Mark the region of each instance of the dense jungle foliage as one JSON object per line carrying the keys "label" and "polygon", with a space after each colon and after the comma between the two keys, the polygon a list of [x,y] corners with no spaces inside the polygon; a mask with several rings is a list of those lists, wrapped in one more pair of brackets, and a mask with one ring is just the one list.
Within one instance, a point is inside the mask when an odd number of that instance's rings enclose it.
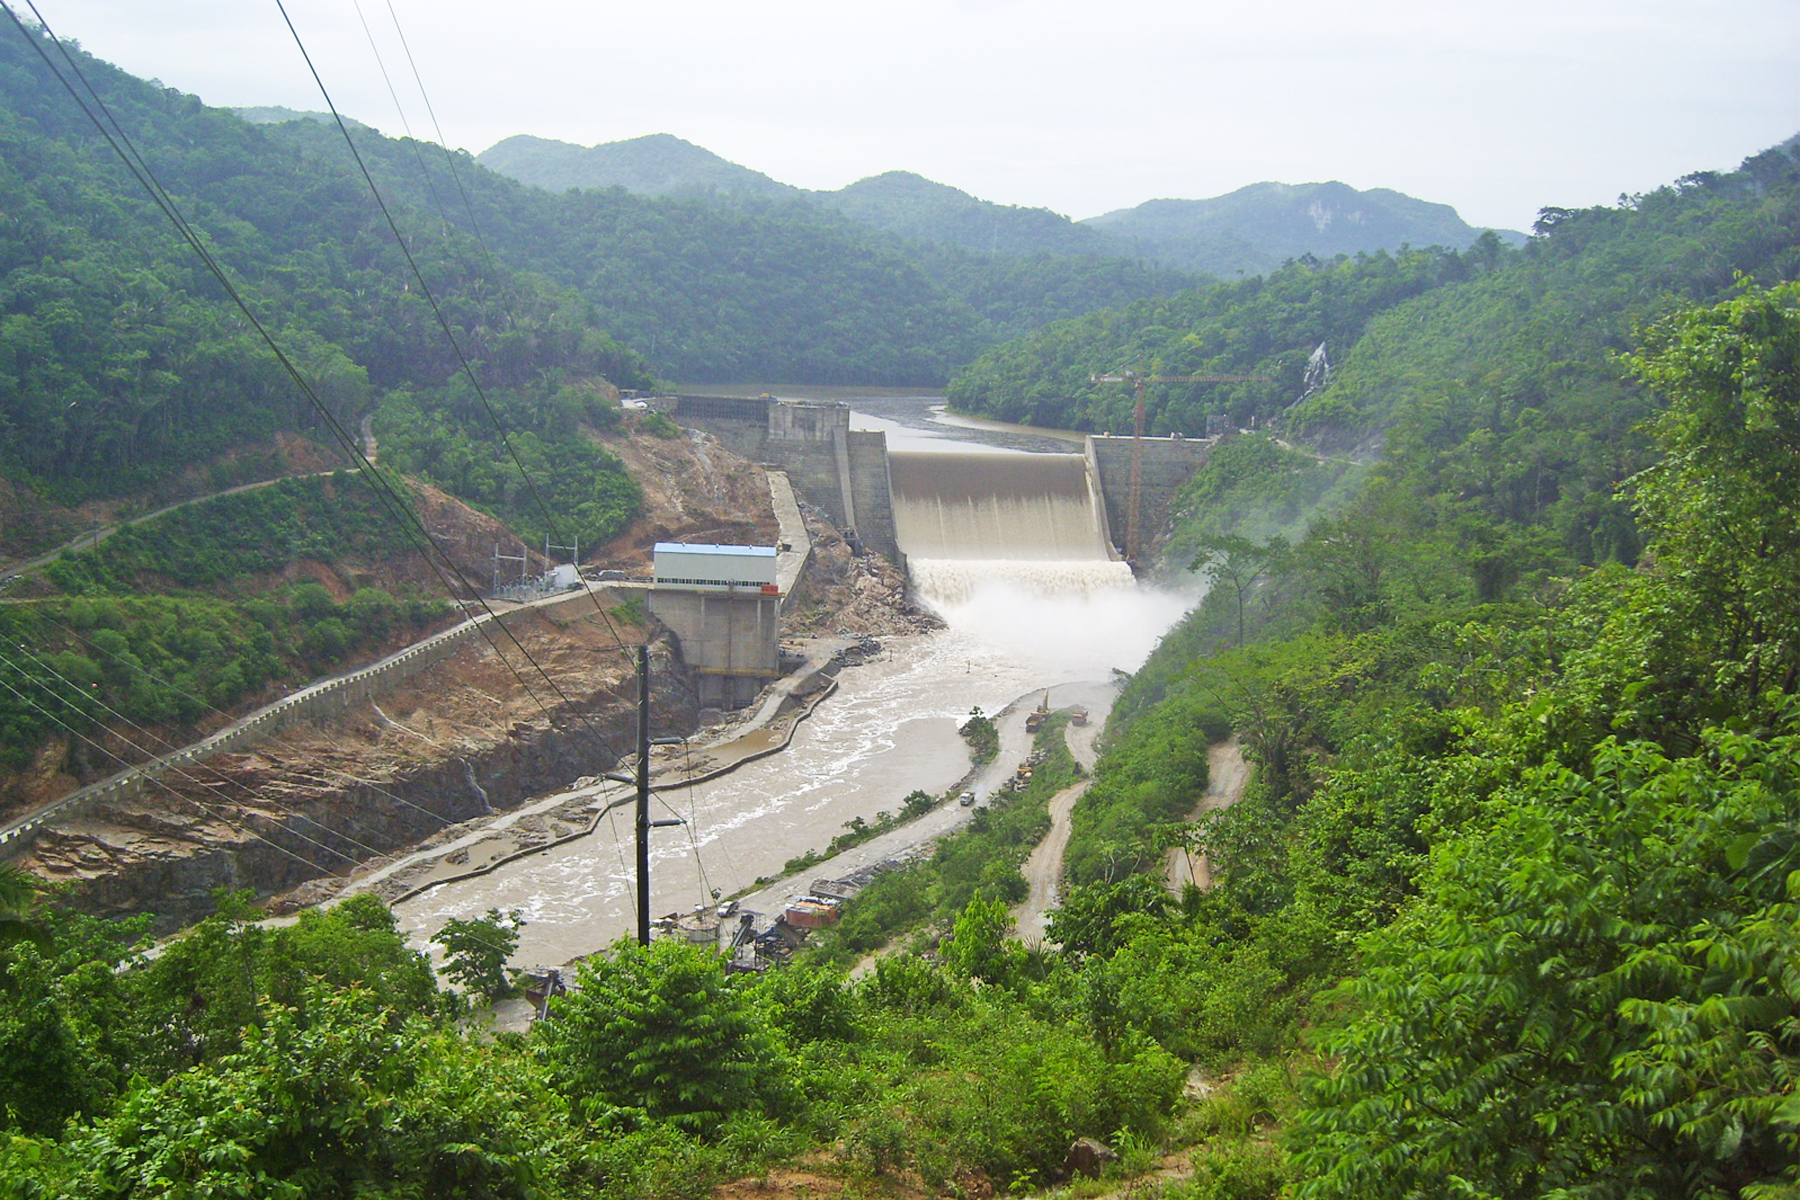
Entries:
{"label": "dense jungle foliage", "polygon": [[[714,954],[672,942],[594,956],[530,1037],[474,1031],[380,904],[362,897],[280,928],[255,924],[242,897],[153,957],[136,946],[144,927],[70,914],[35,881],[0,871],[0,1196],[702,1196],[715,1183],[802,1161],[872,1193],[903,1184],[958,1196],[1030,1191],[1057,1181],[1071,1138],[1104,1137],[1138,1170],[1167,1142],[1193,1148],[1194,1175],[1161,1185],[1166,1200],[1423,1196],[1768,1199],[1800,1189],[1800,238],[1800,160],[1775,151],[1610,209],[1546,213],[1531,245],[1296,263],[1273,276],[1066,325],[982,359],[959,396],[1001,415],[1120,428],[1129,393],[1069,387],[1129,359],[1148,371],[1269,374],[1219,392],[1158,391],[1156,427],[1280,414],[1287,442],[1248,436],[1221,450],[1186,490],[1174,547],[1212,582],[1206,599],[1123,688],[1092,785],[1076,811],[1050,949],[1008,939],[1018,865],[1049,821],[1029,789],[844,917],[845,958],[915,918],[937,957],[889,953],[853,982],[825,960],[737,979]],[[0,52],[0,86],[21,97],[0,121],[4,230],[4,462],[8,478],[72,498],[148,472],[300,421],[234,404],[256,391],[229,339],[243,333],[166,244],[118,274],[149,223],[16,46]],[[107,75],[127,122],[170,158],[171,185],[215,216],[221,252],[246,274],[350,419],[375,411],[414,470],[458,478],[497,508],[518,502],[457,446],[454,371],[408,366],[426,322],[343,179],[182,97]],[[338,603],[318,585],[245,602],[131,594],[156,571],[219,587],[173,525],[62,568],[75,595],[0,605],[8,645],[61,646],[10,664],[75,725],[105,701],[162,721],[428,613],[378,593]],[[493,381],[499,403],[599,416],[591,383],[642,369],[587,322],[581,300],[528,276],[502,277],[538,304],[536,333],[514,339],[471,276],[459,319],[509,371]],[[1256,770],[1237,804],[1198,822],[1209,745],[1229,733]],[[1177,846],[1207,855],[1215,886],[1171,897],[1157,869]],[[479,245],[418,228],[431,268],[452,280]],[[45,705],[0,713],[6,747],[31,743]],[[1322,339],[1339,369],[1309,392],[1305,366]],[[354,514],[302,535],[358,543]],[[1219,1083],[1212,1097],[1183,1102],[1191,1064]],[[1356,462],[1332,447],[1379,436],[1381,459]],[[613,520],[621,497],[596,489],[585,520]],[[240,146],[229,170],[204,149],[215,131]],[[247,502],[303,510],[304,492],[271,492]]]}
{"label": "dense jungle foliage", "polygon": [[[833,1169],[866,1187],[906,1178],[935,1191],[1044,1186],[1074,1136],[1106,1136],[1141,1169],[1164,1138],[1193,1147],[1194,1176],[1165,1186],[1168,1197],[1773,1197],[1800,1183],[1800,629],[1800,283],[1785,283],[1669,314],[1618,364],[1652,399],[1652,461],[1627,488],[1645,541],[1639,568],[1562,559],[1483,594],[1484,574],[1454,553],[1442,477],[1399,447],[1347,504],[1287,549],[1216,536],[1208,570],[1253,553],[1267,584],[1216,588],[1123,695],[1100,772],[1080,807],[1050,949],[1008,939],[1019,860],[1047,822],[1030,789],[856,901],[838,932],[841,954],[872,948],[856,924],[865,898],[904,925],[894,880],[938,934],[937,961],[893,953],[851,983],[822,957],[757,977],[727,977],[720,956],[673,940],[588,959],[573,993],[528,1037],[471,1035],[379,903],[363,897],[280,930],[247,923],[240,899],[153,959],[130,949],[139,929],[62,913],[19,876],[0,876],[0,1047],[8,1124],[0,1181],[17,1195],[687,1195],[826,1147]],[[1205,747],[1229,730],[1257,768],[1239,803],[1198,825],[1180,819],[1206,790]],[[1209,857],[1217,884],[1175,898],[1145,866],[1184,841]],[[1188,1062],[1235,1075],[1226,1092],[1183,1107]],[[1046,793],[1073,777],[1055,721],[1043,735]]]}
{"label": "dense jungle foliage", "polygon": [[[9,479],[60,503],[154,490],[236,447],[292,430],[329,442],[320,420],[236,310],[25,41],[10,29],[0,43],[0,200],[10,218],[0,230],[0,471]],[[82,71],[328,409],[351,431],[395,389],[446,388],[460,372],[459,363],[368,192],[346,165],[327,171],[232,115],[77,54]],[[584,301],[538,277],[470,255],[472,247],[413,211],[396,214],[423,275],[485,387],[553,396],[562,387],[603,380],[627,387],[652,382],[644,362],[596,327]],[[448,414],[472,437],[489,422]],[[560,429],[556,436],[578,443],[576,429]]]}
{"label": "dense jungle foliage", "polygon": [[[1292,430],[1350,445],[1396,423],[1402,411],[1419,410],[1405,422],[1417,435],[1453,447],[1479,423],[1516,440],[1509,456],[1525,477],[1506,481],[1520,515],[1561,490],[1554,470],[1618,470],[1621,466],[1580,461],[1632,443],[1628,432],[1647,414],[1607,359],[1630,344],[1633,328],[1688,300],[1719,298],[1739,271],[1786,279],[1800,268],[1800,220],[1787,152],[1772,149],[1733,172],[1702,172],[1613,208],[1544,211],[1530,244],[1518,252],[1487,236],[1460,254],[1435,249],[1293,262],[1269,275],[1058,323],[987,351],[953,378],[948,393],[955,408],[1003,419],[1098,431],[1131,428],[1132,389],[1089,379],[1125,367],[1151,375],[1257,374],[1268,381],[1152,385],[1147,392],[1148,431],[1202,434],[1215,413],[1233,428],[1278,421]],[[1326,379],[1306,377],[1310,355],[1321,344],[1337,369]],[[1565,461],[1546,471],[1541,462],[1551,448]],[[1555,426],[1533,425],[1546,412]]]}
{"label": "dense jungle foliage", "polygon": [[[463,157],[454,169],[437,147],[366,133],[357,142],[383,190],[479,239],[480,250],[577,290],[596,320],[646,354],[665,375],[687,381],[779,380],[784,382],[937,385],[984,345],[1052,320],[1193,286],[1197,276],[1064,246],[1023,256],[907,237],[860,223],[801,198],[650,197],[616,187],[548,192],[488,171]],[[324,163],[338,164],[345,156],[338,131],[309,120],[266,128],[270,137]]]}
{"label": "dense jungle foliage", "polygon": [[[141,524],[125,525],[93,547],[65,554],[45,568],[45,593],[0,605],[0,632],[8,646],[0,688],[0,764],[18,770],[56,739],[67,749],[66,771],[78,778],[103,777],[122,767],[114,752],[134,762],[192,740],[197,724],[227,710],[347,667],[424,633],[448,611],[445,603],[403,588],[398,596],[378,586],[348,586],[343,580],[412,556],[414,547],[356,472],[292,478],[186,505]],[[295,566],[307,562],[344,568],[326,576],[345,595],[341,603],[325,585]],[[101,731],[127,722],[139,728],[110,743]]]}
{"label": "dense jungle foliage", "polygon": [[[197,725],[221,711],[258,699],[267,701],[322,675],[347,667],[391,646],[424,635],[447,611],[442,601],[370,587],[355,590],[341,604],[319,583],[300,583],[244,600],[221,599],[198,595],[79,596],[0,605],[0,636],[12,648],[0,653],[0,765],[16,770],[29,764],[55,738],[67,748],[64,769],[80,778],[99,778],[194,740]],[[127,722],[134,727],[113,741],[102,731]]]}

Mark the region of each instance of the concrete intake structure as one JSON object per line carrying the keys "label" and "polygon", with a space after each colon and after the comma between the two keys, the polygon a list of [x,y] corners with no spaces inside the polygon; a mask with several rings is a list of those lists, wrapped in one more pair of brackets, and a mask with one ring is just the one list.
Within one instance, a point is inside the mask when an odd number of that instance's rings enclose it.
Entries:
{"label": "concrete intake structure", "polygon": [[697,396],[679,396],[650,400],[651,406],[671,416],[678,424],[713,434],[725,448],[750,460],[784,469],[804,499],[824,510],[855,545],[866,546],[904,567],[894,531],[885,433],[850,430],[850,406],[838,401],[798,401]]}
{"label": "concrete intake structure", "polygon": [[777,580],[778,552],[775,547],[657,543],[653,552],[655,585],[649,595],[651,611],[679,640],[682,659],[696,674],[700,704],[710,707],[737,708],[749,703],[771,679],[779,677],[780,589]]}

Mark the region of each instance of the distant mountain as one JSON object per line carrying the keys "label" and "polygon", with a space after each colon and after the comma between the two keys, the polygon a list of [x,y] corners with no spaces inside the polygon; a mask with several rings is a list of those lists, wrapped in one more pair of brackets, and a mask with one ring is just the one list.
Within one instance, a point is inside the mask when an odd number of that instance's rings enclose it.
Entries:
{"label": "distant mountain", "polygon": [[1048,210],[996,204],[910,172],[894,171],[859,181],[835,192],[810,192],[810,199],[851,219],[912,240],[942,243],[981,253],[1021,256],[1040,253],[1134,257],[1130,244]]}
{"label": "distant mountain", "polygon": [[551,191],[618,186],[637,195],[682,198],[804,199],[855,222],[908,239],[954,246],[980,253],[1022,256],[1040,253],[1132,257],[1136,252],[1128,245],[1050,211],[994,204],[912,173],[895,171],[862,180],[836,192],[808,191],[782,183],[672,135],[658,134],[588,147],[525,135],[508,138],[478,156],[477,162],[501,174]]}
{"label": "distant mountain", "polygon": [[[894,171],[864,179],[832,193],[789,186],[671,135],[659,134],[586,148],[525,135],[508,138],[478,156],[478,162],[503,175],[552,191],[618,186],[637,195],[739,199],[802,199],[848,220],[909,240],[1004,257],[1049,255],[1145,260],[1157,267],[1224,277],[1265,273],[1307,253],[1319,257],[1436,245],[1462,249],[1484,232],[1463,222],[1452,206],[1424,201],[1387,189],[1358,190],[1337,182],[1304,184],[1258,183],[1210,200],[1158,200],[1077,222],[1046,209],[996,204],[910,172]],[[1524,244],[1524,234],[1496,230],[1510,246]]]}
{"label": "distant mountain", "polygon": [[[1221,197],[1205,200],[1155,200],[1085,220],[1082,224],[1130,242],[1138,253],[1165,265],[1217,275],[1260,274],[1308,253],[1318,257],[1436,245],[1462,250],[1484,232],[1463,222],[1452,206],[1423,201],[1386,188],[1360,191],[1338,182],[1292,185],[1268,182],[1253,184]],[[1522,245],[1525,235],[1509,231],[1496,231],[1507,244]]]}
{"label": "distant mountain", "polygon": [[[282,106],[253,106],[230,109],[239,117],[248,123],[257,125],[276,124],[300,120],[329,125],[336,124],[331,112],[296,110]],[[349,117],[344,117],[346,124],[355,128],[369,128],[365,124]]]}
{"label": "distant mountain", "polygon": [[477,157],[479,164],[521,182],[558,192],[573,188],[603,188],[618,186],[637,195],[681,197],[717,194],[783,199],[801,194],[799,190],[669,134],[656,134],[588,147],[523,134],[505,139]]}

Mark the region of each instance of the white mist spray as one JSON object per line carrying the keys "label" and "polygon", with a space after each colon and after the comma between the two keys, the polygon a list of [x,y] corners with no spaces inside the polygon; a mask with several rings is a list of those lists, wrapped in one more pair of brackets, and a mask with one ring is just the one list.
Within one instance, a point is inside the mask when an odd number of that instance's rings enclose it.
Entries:
{"label": "white mist spray", "polygon": [[1102,562],[997,562],[918,560],[910,563],[917,597],[955,630],[1057,680],[1109,679],[1113,670],[1136,671],[1166,632],[1198,600],[1198,593],[1138,587],[1125,564]]}

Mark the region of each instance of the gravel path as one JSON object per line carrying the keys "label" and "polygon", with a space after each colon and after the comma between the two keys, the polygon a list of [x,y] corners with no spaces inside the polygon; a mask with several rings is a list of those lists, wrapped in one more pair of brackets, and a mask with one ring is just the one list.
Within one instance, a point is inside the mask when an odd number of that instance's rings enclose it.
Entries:
{"label": "gravel path", "polygon": [[[1209,783],[1207,791],[1188,819],[1196,822],[1207,813],[1231,806],[1241,797],[1249,777],[1249,768],[1234,738],[1214,745],[1209,752]],[[1170,891],[1179,896],[1190,882],[1203,889],[1210,888],[1212,881],[1211,870],[1205,856],[1178,847],[1169,851],[1165,871]]]}

